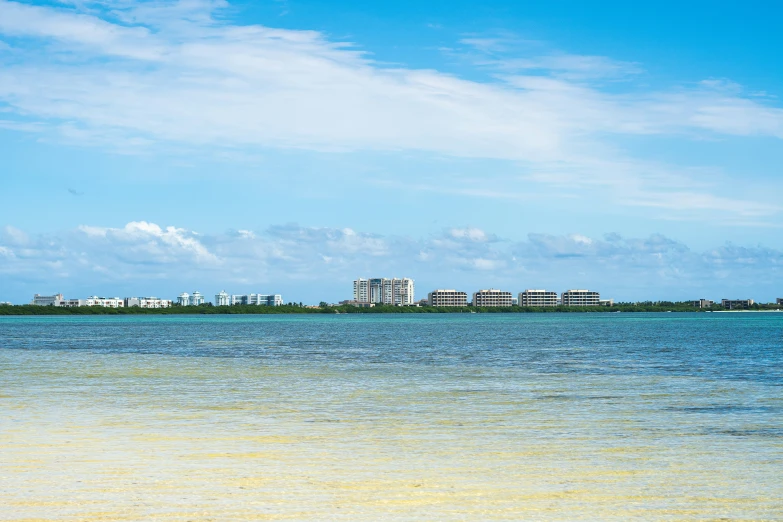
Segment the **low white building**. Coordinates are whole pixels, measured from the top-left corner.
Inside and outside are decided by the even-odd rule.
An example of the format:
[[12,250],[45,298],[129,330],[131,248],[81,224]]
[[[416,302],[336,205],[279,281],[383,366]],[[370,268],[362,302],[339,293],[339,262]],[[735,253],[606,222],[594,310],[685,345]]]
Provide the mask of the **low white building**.
[[62,293],[58,293],[58,294],[46,296],[45,295],[35,294],[31,303],[32,304],[38,306],[63,306],[65,300]]
[[104,297],[93,296],[85,299],[68,299],[63,306],[71,307],[92,306],[96,306],[116,308],[120,308],[125,307],[124,299],[117,297],[108,298]]
[[215,306],[231,306],[231,296],[224,290],[219,293],[215,295]]
[[125,307],[154,308],[156,309],[161,308],[168,308],[172,306],[172,301],[155,297],[132,297],[128,298],[125,298]]
[[246,294],[242,295],[231,295],[231,305],[244,305],[267,306],[283,306],[283,301],[282,296],[278,294],[266,295],[268,294]]
[[549,291],[542,289],[528,289],[518,294],[518,302],[519,306],[542,307],[553,307],[558,305],[558,294],[554,291]]

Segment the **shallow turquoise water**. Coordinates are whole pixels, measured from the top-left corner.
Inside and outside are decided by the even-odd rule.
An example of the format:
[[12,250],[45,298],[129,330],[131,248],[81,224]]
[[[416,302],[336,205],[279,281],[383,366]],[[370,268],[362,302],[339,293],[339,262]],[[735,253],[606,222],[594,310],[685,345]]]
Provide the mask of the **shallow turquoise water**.
[[0,506],[0,519],[140,520],[312,519],[705,520],[783,520],[783,314],[502,314],[301,316],[0,317]]

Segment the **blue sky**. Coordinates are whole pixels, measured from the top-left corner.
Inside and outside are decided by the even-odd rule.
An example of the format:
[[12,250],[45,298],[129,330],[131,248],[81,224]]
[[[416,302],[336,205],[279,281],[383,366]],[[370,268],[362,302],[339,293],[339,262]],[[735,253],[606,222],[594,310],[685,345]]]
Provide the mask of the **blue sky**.
[[750,297],[764,301],[782,296],[783,90],[783,35],[777,26],[783,7],[773,2],[418,2],[298,1],[223,2],[207,0],[138,2],[119,1],[0,2],[0,301],[26,302],[32,293],[172,296],[182,291],[277,292],[289,300],[312,302],[348,298],[353,277],[406,276],[416,279],[418,297],[437,287],[526,289],[592,288],[618,300]]

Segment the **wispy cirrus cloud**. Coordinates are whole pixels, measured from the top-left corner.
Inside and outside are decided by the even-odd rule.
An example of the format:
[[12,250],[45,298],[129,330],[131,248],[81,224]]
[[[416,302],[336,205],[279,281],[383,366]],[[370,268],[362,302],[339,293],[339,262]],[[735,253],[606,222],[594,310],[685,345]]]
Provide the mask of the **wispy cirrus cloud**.
[[749,212],[755,221],[769,221],[781,214],[781,207],[760,190],[757,198],[736,198],[729,183],[706,182],[689,169],[633,157],[615,142],[619,136],[667,136],[696,137],[759,136],[783,140],[783,111],[769,99],[745,95],[741,88],[713,80],[660,90],[638,87],[626,90],[605,90],[595,81],[641,74],[641,65],[600,56],[581,55],[538,49],[538,54],[515,56],[507,38],[466,37],[462,42],[483,54],[484,65],[494,70],[494,81],[473,81],[429,69],[390,67],[376,61],[353,42],[335,41],[320,32],[238,24],[230,20],[230,4],[214,1],[136,3],[122,1],[65,3],[55,7],[0,0],[0,35],[12,50],[13,58],[0,58],[0,104],[5,105],[0,127],[36,133],[50,139],[105,148],[124,153],[175,150],[228,154],[267,148],[346,152],[359,151],[397,152],[408,151],[459,158],[478,158],[514,162],[520,171],[510,187],[487,171],[482,188],[462,186],[463,180],[440,180],[439,187],[479,197],[522,193],[539,186],[556,194],[564,184],[581,186],[627,208],[666,208],[666,216],[717,218],[707,212],[721,207],[732,220]]

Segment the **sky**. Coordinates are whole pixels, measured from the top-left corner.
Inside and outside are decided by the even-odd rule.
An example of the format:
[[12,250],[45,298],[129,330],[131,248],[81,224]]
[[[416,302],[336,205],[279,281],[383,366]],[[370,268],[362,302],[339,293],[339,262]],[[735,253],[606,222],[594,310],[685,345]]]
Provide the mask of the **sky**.
[[783,4],[776,2],[451,1],[265,0],[231,2],[218,0],[59,0],[32,2],[0,0],[0,301],[29,302],[33,294],[176,297],[180,292],[281,293],[285,301],[313,303],[351,299],[351,281],[358,277],[411,277],[419,299],[435,288],[521,290],[587,288],[619,301],[751,298],[765,303],[783,295],[783,33]]

